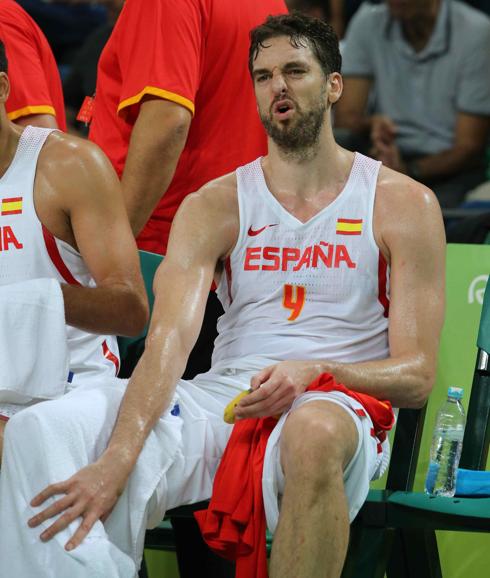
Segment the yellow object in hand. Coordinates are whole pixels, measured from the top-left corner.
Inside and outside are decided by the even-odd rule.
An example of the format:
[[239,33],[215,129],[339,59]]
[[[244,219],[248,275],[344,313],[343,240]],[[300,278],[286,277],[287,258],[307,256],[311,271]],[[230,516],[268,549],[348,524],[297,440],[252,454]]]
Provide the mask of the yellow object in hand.
[[234,408],[238,405],[242,398],[251,393],[254,390],[250,389],[244,391],[239,394],[225,407],[224,414],[223,418],[226,423],[231,424],[235,424],[235,417]]

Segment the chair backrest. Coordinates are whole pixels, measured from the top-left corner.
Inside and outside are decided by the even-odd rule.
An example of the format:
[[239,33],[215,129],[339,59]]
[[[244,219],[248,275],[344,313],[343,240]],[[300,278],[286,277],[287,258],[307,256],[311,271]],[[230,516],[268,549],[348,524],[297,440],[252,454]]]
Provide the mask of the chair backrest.
[[478,350],[477,357],[468,409],[467,424],[465,431],[460,468],[485,470],[488,454],[490,441],[490,365],[489,361],[490,355],[490,280],[487,284],[481,314],[477,344]]
[[[480,321],[477,344],[478,352],[467,416],[467,424],[460,463],[460,467],[468,469],[485,469],[488,456],[490,441],[490,280],[486,288]],[[400,409],[393,443],[392,458],[390,464],[386,486],[387,490],[395,490],[408,491],[412,490],[416,471],[425,419],[426,407],[420,410],[408,409]]]
[[411,491],[413,488],[421,444],[427,405],[420,409],[400,409],[399,412],[393,441],[392,456],[390,462],[386,484],[386,489],[390,490]]
[[[138,336],[132,337],[118,337],[118,342],[121,361],[121,369],[119,373],[119,377],[128,377],[136,364],[144,349],[144,343],[148,329],[148,323],[144,329]],[[152,311],[154,302],[153,285],[154,276],[163,258],[161,255],[139,250],[139,254],[141,269],[149,302],[150,312],[150,316]]]

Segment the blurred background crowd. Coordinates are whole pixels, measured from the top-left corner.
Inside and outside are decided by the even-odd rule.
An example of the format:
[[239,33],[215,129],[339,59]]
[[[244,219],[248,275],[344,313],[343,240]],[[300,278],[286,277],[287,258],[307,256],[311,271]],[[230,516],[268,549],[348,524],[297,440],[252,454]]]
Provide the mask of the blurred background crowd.
[[[344,96],[334,112],[334,124],[337,139],[342,145],[368,154],[428,185],[436,192],[448,222],[475,211],[477,222],[488,223],[488,219],[477,213],[486,213],[490,206],[490,148],[489,144],[490,106],[490,0],[449,1],[445,0],[286,0],[287,8],[300,10],[329,22],[341,40],[345,85]],[[62,82],[68,130],[84,135],[88,134],[87,125],[75,119],[85,97],[95,93],[98,60],[124,5],[124,0],[17,0],[44,33],[52,50]],[[10,4],[12,0],[0,0],[0,13],[2,3]]]

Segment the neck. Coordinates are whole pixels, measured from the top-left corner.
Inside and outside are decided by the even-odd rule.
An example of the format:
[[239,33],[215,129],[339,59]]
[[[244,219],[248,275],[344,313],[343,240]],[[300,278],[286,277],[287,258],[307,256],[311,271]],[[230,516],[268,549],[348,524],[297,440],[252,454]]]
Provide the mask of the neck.
[[404,36],[408,43],[413,47],[415,51],[419,52],[427,45],[434,30],[440,8],[441,0],[431,0],[428,5],[420,13],[409,19],[402,22],[402,28]]
[[23,128],[17,126],[10,122],[5,115],[0,115],[0,178],[4,175],[11,163],[15,155],[18,143],[23,130]]
[[263,161],[263,170],[270,186],[271,191],[275,193],[287,193],[298,198],[309,199],[326,191],[333,191],[340,192],[350,171],[354,154],[341,148],[335,141],[330,126],[321,131],[319,140],[314,147],[297,155],[292,152],[286,152],[269,139],[269,152]]

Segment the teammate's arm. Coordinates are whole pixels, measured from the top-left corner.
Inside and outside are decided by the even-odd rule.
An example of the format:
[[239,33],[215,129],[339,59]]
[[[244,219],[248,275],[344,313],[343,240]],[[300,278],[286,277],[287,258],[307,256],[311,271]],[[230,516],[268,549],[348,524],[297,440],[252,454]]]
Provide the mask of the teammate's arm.
[[100,149],[88,141],[59,133],[55,133],[50,136],[41,153],[39,162],[41,167],[36,178],[36,190],[42,190],[45,203],[39,203],[39,209],[50,208],[49,212],[40,214],[42,222],[53,235],[69,243],[79,251],[97,286],[89,287],[67,283],[62,285],[67,323],[93,333],[131,335],[139,333],[143,328],[148,316],[148,306],[135,243],[121,197],[120,185],[114,170]]
[[166,191],[173,177],[181,153],[184,147],[192,117],[188,109],[174,102],[158,98],[142,101],[136,122],[132,131],[128,152],[122,179],[123,194],[133,233],[137,235],[143,228],[157,204]]
[[444,285],[445,237],[439,205],[431,192],[418,183],[389,171],[387,181],[378,188],[375,216],[375,228],[383,233],[378,242],[388,258],[391,266],[390,287],[389,343],[390,358],[383,360],[347,364],[326,360],[304,361],[287,361],[266,368],[257,374],[251,384],[256,391],[243,399],[234,412],[239,418],[278,414],[288,408],[296,396],[303,392],[310,382],[324,372],[333,374],[337,381],[359,392],[370,394],[381,399],[388,399],[395,407],[421,407],[425,402],[434,384],[439,339],[444,313]]
[[50,114],[33,114],[29,115],[23,116],[17,118],[14,122],[19,125],[24,126],[29,125],[39,127],[56,129],[58,126],[55,116]]
[[488,142],[488,137],[490,129],[490,121],[489,117],[464,113],[457,113],[454,141],[452,147],[439,153],[425,156],[414,162],[419,178],[425,180],[453,175],[468,169],[475,168],[482,157],[485,148]]
[[227,203],[216,189],[208,189],[208,193],[191,195],[183,203],[174,220],[167,254],[156,275],[154,283],[155,303],[145,351],[130,380],[108,448],[97,462],[84,468],[67,481],[49,487],[36,497],[32,504],[39,507],[49,496],[64,494],[60,499],[30,521],[30,526],[36,526],[44,520],[65,512],[41,537],[46,541],[79,516],[83,516],[83,522],[67,547],[79,545],[97,519],[105,519],[112,509],[123,489],[149,432],[172,398],[176,383],[182,374],[189,354],[198,336],[210,287],[217,263],[231,248],[238,230],[238,217],[226,209]]

